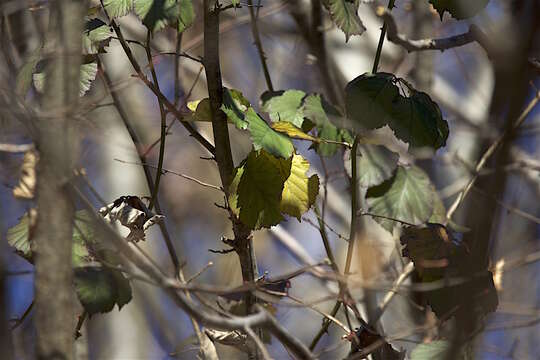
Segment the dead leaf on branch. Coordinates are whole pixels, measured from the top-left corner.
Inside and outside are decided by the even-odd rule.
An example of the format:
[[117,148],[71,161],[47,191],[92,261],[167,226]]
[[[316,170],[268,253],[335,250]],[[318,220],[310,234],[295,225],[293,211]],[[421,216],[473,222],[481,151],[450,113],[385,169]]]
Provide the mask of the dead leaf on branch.
[[14,197],[21,199],[33,199],[35,190],[36,182],[36,166],[39,160],[39,156],[36,150],[30,150],[25,152],[20,173],[19,184],[13,189],[13,193]]
[[162,221],[165,216],[152,213],[138,196],[133,196],[122,196],[106,206],[101,208],[99,211],[104,218],[111,223],[118,221],[124,226],[130,230],[130,232],[126,238],[126,240],[136,242],[141,240],[145,241],[145,233],[149,227]]

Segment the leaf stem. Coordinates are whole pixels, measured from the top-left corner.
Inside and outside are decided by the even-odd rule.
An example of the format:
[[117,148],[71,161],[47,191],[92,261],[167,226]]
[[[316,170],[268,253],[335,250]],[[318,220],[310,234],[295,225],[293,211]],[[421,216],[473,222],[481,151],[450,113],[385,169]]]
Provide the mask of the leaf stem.
[[[383,45],[387,29],[387,24],[385,20],[381,29],[381,32],[376,52],[373,66],[372,73],[374,74],[377,72],[382,50]],[[390,10],[394,7],[395,0],[389,0],[388,7],[389,11]]]

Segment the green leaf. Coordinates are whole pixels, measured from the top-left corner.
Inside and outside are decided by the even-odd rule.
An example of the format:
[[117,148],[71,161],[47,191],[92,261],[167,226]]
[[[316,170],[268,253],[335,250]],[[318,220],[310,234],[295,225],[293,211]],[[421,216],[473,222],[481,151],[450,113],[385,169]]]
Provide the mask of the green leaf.
[[[74,267],[86,265],[90,259],[90,253],[87,248],[94,243],[95,234],[90,222],[91,217],[86,211],[82,210],[75,213],[73,236],[72,261]],[[33,262],[33,257],[29,237],[30,223],[31,223],[29,214],[27,211],[16,225],[7,230],[7,240],[9,245],[15,248],[16,252],[28,261]],[[29,210],[31,215],[33,210]]]
[[[367,188],[379,185],[392,177],[397,166],[399,155],[391,151],[386,147],[382,145],[363,144],[358,146],[357,153],[357,171],[358,185],[361,187]],[[351,176],[350,151],[345,158],[345,168],[349,176]]]
[[263,100],[262,110],[269,113],[270,118],[273,122],[284,121],[290,122],[296,126],[301,128],[304,119],[302,107],[302,100],[306,94],[302,91],[298,90],[288,90],[283,92],[281,91],[273,93],[265,92],[261,97],[262,102]]
[[431,216],[428,221],[428,222],[433,223],[438,223],[440,224],[445,223],[446,219],[446,209],[444,205],[433,185],[431,190],[433,193],[433,212]]
[[211,107],[209,98],[205,98],[200,100],[188,102],[187,105],[188,109],[193,112],[191,115],[194,121],[207,122],[211,122],[212,118]]
[[248,130],[251,134],[251,136],[255,150],[263,149],[273,155],[284,158],[288,158],[293,154],[294,148],[292,142],[285,136],[275,131],[250,107],[247,111],[245,119],[248,123]]
[[42,46],[40,45],[35,51],[30,54],[25,63],[20,69],[16,77],[16,88],[15,90],[17,94],[24,97],[28,92],[32,83],[32,76],[38,63],[41,58]]
[[8,229],[7,234],[7,241],[9,245],[13,247],[18,254],[29,262],[33,263],[30,242],[29,243],[28,238],[30,223],[30,218],[29,213],[25,213],[23,217],[19,221],[16,225]]
[[177,29],[178,33],[182,33],[184,31],[192,25],[195,19],[195,13],[193,7],[192,0],[179,0],[178,2],[179,8],[178,25]]
[[123,16],[128,14],[132,10],[133,6],[133,0],[104,0],[103,3],[104,7],[108,14],[111,18],[115,18]]
[[[364,74],[349,82],[346,88],[346,104],[348,118],[353,122],[352,127],[356,130],[376,129],[388,124],[398,138],[408,143],[413,147],[419,147],[428,146],[436,149],[445,145],[448,134],[448,124],[442,117],[439,107],[427,94],[417,91],[406,81],[388,73],[379,73],[375,74]],[[402,95],[399,88],[408,93]]]
[[130,301],[132,297],[131,287],[128,280],[121,274],[117,272],[99,267],[88,267],[75,268],[74,284],[76,293],[79,300],[84,308],[90,316],[97,313],[106,313],[113,309],[116,303],[119,309]]
[[473,1],[467,0],[428,0],[438,12],[442,21],[445,10],[451,14],[451,16],[459,20],[469,18],[474,16],[487,6],[490,0],[477,0]]
[[345,33],[346,41],[347,42],[351,35],[361,35],[366,29],[358,15],[359,0],[323,0],[323,3],[329,12],[333,21],[339,29],[340,29]]
[[[97,74],[97,63],[93,62],[94,63],[82,64],[80,68],[80,82],[79,84],[80,88],[79,92],[79,96],[83,97],[90,88],[92,83],[95,79]],[[34,86],[39,93],[43,93],[45,84],[45,72],[38,72],[33,74],[33,82]]]
[[[310,94],[304,99],[303,110],[304,116],[315,124],[316,126],[319,138],[324,140],[339,141],[343,141],[350,142],[342,136],[346,135],[346,131],[341,131],[334,125],[341,125],[342,120],[342,116],[338,110],[318,94]],[[332,156],[338,148],[338,144],[326,143],[319,143],[316,147],[318,153],[322,156]]]
[[97,18],[87,20],[85,26],[85,30],[82,37],[82,50],[83,54],[96,54],[104,52],[104,48],[109,44],[110,40],[113,35],[113,33],[109,26],[104,22]]
[[290,175],[284,184],[280,206],[281,212],[295,217],[300,221],[303,214],[309,210],[314,203],[319,191],[319,179],[317,175],[313,175],[308,179],[306,175],[310,165],[308,161],[301,156],[294,154],[292,160]]
[[241,175],[237,188],[237,206],[239,210],[239,219],[246,225],[252,229],[258,229],[278,224],[283,218],[280,212],[280,203],[285,181],[290,174],[291,160],[277,158],[263,150],[258,151],[252,151],[249,155],[243,166],[243,171],[237,171],[237,175]]
[[134,5],[135,13],[141,18],[144,25],[153,33],[160,31],[169,25],[176,25],[178,22],[178,31],[183,31],[192,24],[194,17],[193,7],[190,0],[134,0]]
[[[428,176],[419,168],[414,166],[407,168],[398,165],[395,176],[390,179],[377,186],[369,188],[366,195],[368,206],[371,213],[403,221],[414,224],[421,224],[427,221],[433,212],[433,188]],[[395,221],[374,217],[374,219],[378,222],[387,230],[391,232],[396,224]]]
[[221,109],[227,116],[231,122],[235,124],[237,128],[243,130],[247,129],[248,124],[245,118],[245,113],[250,106],[249,102],[243,95],[240,91],[234,89],[230,89],[224,88],[223,99],[223,103]]
[[[451,343],[445,340],[437,340],[426,344],[420,344],[415,347],[411,353],[410,360],[435,360],[444,358],[445,355],[452,345]],[[465,358],[461,350],[456,360],[464,360]]]

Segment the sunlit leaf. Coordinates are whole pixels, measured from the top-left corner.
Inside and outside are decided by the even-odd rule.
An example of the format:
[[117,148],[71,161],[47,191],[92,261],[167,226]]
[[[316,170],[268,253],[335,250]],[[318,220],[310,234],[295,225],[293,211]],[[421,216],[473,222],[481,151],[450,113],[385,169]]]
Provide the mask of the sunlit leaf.
[[[399,155],[391,151],[386,147],[382,145],[362,144],[358,146],[357,153],[357,171],[358,185],[361,187],[368,188],[374,186],[379,185],[392,177],[397,166]],[[345,157],[345,168],[349,176],[353,176],[351,174],[350,150]]]
[[179,11],[179,15],[177,20],[178,24],[177,30],[180,34],[192,25],[195,19],[195,12],[194,12],[192,0],[178,0]]
[[104,0],[103,3],[105,9],[110,17],[114,18],[123,16],[128,14],[132,10],[133,6],[133,0]]
[[438,12],[442,21],[443,16],[445,11],[448,11],[451,15],[453,17],[457,19],[464,19],[472,17],[479,13],[483,9],[484,9],[489,2],[489,0],[477,0],[473,1],[467,0],[428,0]]
[[[97,74],[97,63],[93,62],[93,63],[82,64],[80,68],[80,80],[79,84],[80,88],[79,92],[79,96],[84,96],[90,88],[92,83],[95,79]],[[33,80],[34,86],[38,92],[43,93],[45,84],[45,72],[38,72],[33,74]]]
[[[368,189],[366,197],[370,212],[379,215],[403,221],[414,224],[421,224],[427,221],[433,212],[433,198],[434,196],[428,175],[419,168],[414,166],[406,168],[398,165],[395,175],[381,184]],[[373,218],[378,222],[387,230],[391,232],[393,228],[396,224],[395,221],[379,218]]]
[[351,35],[361,35],[366,29],[358,15],[359,0],[323,0],[323,3],[328,10],[334,23],[345,33],[346,40],[347,42]]
[[296,126],[301,128],[304,119],[302,107],[302,100],[306,94],[302,91],[298,90],[288,90],[286,91],[281,91],[273,93],[267,92],[262,95],[261,98],[263,102],[262,110],[269,113],[270,119],[274,122],[283,121],[290,122]]
[[448,124],[442,117],[439,107],[427,94],[417,91],[408,83],[404,80],[387,73],[378,73],[374,74],[364,74],[349,82],[346,88],[346,102],[348,118],[352,121],[352,128],[358,131],[375,129],[388,125],[398,138],[408,143],[413,147],[421,147],[428,146],[436,149],[445,145],[448,134]]
[[292,161],[290,175],[285,182],[282,194],[281,204],[280,206],[281,212],[295,217],[300,221],[302,215],[311,208],[314,203],[319,190],[319,179],[317,175],[312,175],[309,179],[306,175],[310,165],[308,161],[299,155],[294,155]]
[[237,205],[239,213],[239,219],[246,225],[252,229],[258,229],[278,224],[283,218],[280,211],[280,203],[285,181],[290,174],[291,160],[287,159],[276,158],[264,150],[250,152],[241,172],[236,173],[242,175],[238,181],[237,192]]
[[83,54],[96,54],[104,52],[104,48],[108,45],[113,35],[111,28],[103,21],[97,18],[87,20],[85,26],[85,30],[83,31],[82,42],[82,48]]
[[188,109],[194,112],[190,115],[193,121],[207,122],[211,122],[212,120],[211,106],[208,97],[200,100],[188,102],[187,105]]
[[299,128],[295,126],[289,122],[280,121],[271,124],[271,128],[281,133],[283,133],[292,138],[307,140],[316,142],[320,140],[304,132]]
[[223,99],[223,103],[221,109],[227,116],[230,121],[235,124],[236,127],[243,130],[247,129],[248,123],[245,119],[245,113],[250,106],[249,102],[243,95],[240,91],[234,89],[230,89],[224,88]]
[[255,150],[263,149],[273,155],[284,158],[288,158],[293,154],[294,148],[292,142],[285,136],[275,131],[251,108],[248,108],[245,119],[248,123],[248,130],[250,133]]
[[20,172],[19,183],[14,187],[13,192],[14,197],[21,199],[30,199],[34,198],[34,192],[36,184],[36,167],[39,157],[38,152],[34,150],[30,150],[24,153],[23,161]]

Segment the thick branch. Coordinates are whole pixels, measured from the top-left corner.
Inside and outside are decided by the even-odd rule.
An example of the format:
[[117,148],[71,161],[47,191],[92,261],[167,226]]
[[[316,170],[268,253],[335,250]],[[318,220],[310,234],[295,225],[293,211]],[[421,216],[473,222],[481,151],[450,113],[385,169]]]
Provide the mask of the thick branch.
[[65,186],[72,175],[72,170],[77,160],[77,138],[74,119],[70,116],[70,111],[75,109],[79,99],[79,78],[81,57],[76,55],[81,53],[81,37],[85,7],[83,1],[59,0],[51,3],[50,16],[50,41],[56,45],[53,53],[49,54],[50,61],[46,73],[45,94],[43,98],[43,110],[55,115],[46,119],[40,119],[38,123],[39,134],[36,146],[40,154],[38,169],[37,195],[38,215],[32,245],[35,252],[35,260],[36,354],[38,359],[73,359],[74,300],[72,286],[73,275],[72,268],[72,238],[74,211],[73,202]]

